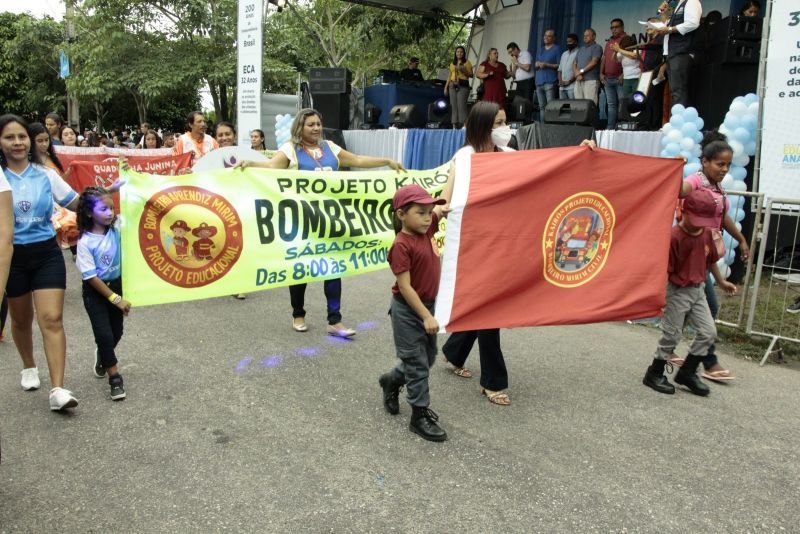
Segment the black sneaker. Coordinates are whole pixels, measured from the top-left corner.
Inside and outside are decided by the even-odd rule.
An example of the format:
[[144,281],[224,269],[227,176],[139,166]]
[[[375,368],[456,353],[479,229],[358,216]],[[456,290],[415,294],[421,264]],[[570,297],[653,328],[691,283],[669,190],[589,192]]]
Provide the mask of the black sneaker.
[[118,374],[114,376],[109,378],[110,391],[111,399],[115,401],[122,400],[126,398],[126,394],[123,385],[123,381],[122,376]]
[[95,377],[102,378],[106,376],[106,371],[101,362],[99,356],[98,350],[95,348],[95,359],[93,371]]
[[383,391],[383,403],[386,410],[389,414],[394,415],[399,414],[399,403],[398,398],[403,386],[401,384],[397,384],[392,378],[392,373],[387,373],[380,376],[379,383]]
[[792,304],[786,308],[786,312],[794,314],[799,313],[800,313],[800,299],[798,299]]
[[428,441],[441,442],[447,440],[447,435],[445,431],[437,425],[438,415],[427,407],[420,407],[414,406],[409,426],[409,430],[417,434]]

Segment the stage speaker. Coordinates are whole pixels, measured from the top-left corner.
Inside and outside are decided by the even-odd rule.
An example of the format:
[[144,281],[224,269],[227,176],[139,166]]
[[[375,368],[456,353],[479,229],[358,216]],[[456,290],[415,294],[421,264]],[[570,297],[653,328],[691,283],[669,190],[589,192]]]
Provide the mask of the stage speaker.
[[345,141],[342,130],[333,128],[323,127],[323,139],[331,141],[339,146],[343,149],[347,149]]
[[708,63],[758,63],[760,52],[760,41],[729,40],[722,42],[714,42],[708,51]]
[[349,129],[350,111],[350,99],[348,94],[323,94],[313,94],[314,108],[321,113],[323,125],[326,127],[343,130]]
[[720,21],[712,26],[712,38],[716,41],[745,40],[756,41],[760,41],[762,37],[762,32],[763,20],[759,17],[746,17],[738,15],[724,18]]
[[591,126],[597,121],[598,115],[598,109],[596,104],[592,100],[584,99],[566,99],[564,100],[554,100],[547,103],[544,112],[544,121],[547,123],[570,124],[587,125]]
[[414,104],[406,104],[402,105],[397,105],[392,108],[389,115],[389,124],[398,128],[423,128],[425,125],[425,119]]
[[524,125],[532,123],[532,117],[534,106],[532,102],[528,99],[518,95],[515,95],[508,110],[509,116],[509,122],[520,123]]
[[427,110],[427,119],[426,128],[430,129],[447,128],[452,128],[451,117],[451,111],[449,103],[444,98],[440,98],[434,102],[430,103]]
[[345,93],[349,94],[351,92],[352,74],[347,68],[311,68],[309,71],[309,85],[312,94],[332,94]]
[[705,120],[705,129],[712,129],[721,125],[730,106],[731,101],[736,97],[751,93],[756,93],[758,82],[758,63],[729,63],[704,65],[692,70],[689,102],[696,107],[700,116]]

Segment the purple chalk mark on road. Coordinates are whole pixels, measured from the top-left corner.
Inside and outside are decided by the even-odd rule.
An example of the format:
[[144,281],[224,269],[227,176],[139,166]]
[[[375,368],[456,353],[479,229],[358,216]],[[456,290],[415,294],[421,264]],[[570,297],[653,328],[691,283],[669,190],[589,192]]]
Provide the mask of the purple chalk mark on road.
[[273,355],[275,356],[266,357],[261,360],[261,365],[266,368],[274,368],[278,366],[282,363],[284,359],[282,355]]
[[235,371],[238,374],[243,372],[247,366],[251,363],[253,359],[250,357],[245,357],[238,362]]
[[320,352],[319,348],[315,347],[306,347],[297,349],[297,355],[301,357],[314,357],[318,356]]
[[327,341],[332,343],[347,344],[352,342],[354,340],[351,338],[343,338],[341,337],[328,335],[326,338]]
[[378,323],[377,321],[367,321],[359,324],[356,327],[357,330],[368,330],[377,327]]

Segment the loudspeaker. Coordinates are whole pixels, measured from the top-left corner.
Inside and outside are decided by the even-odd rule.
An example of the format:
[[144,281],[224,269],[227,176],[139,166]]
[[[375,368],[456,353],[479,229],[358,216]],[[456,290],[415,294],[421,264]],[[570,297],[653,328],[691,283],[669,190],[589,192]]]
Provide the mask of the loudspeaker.
[[314,107],[322,116],[322,121],[324,126],[335,129],[344,130],[349,129],[350,101],[349,94],[313,94]]
[[738,96],[756,92],[758,83],[758,63],[729,63],[704,65],[692,70],[690,90],[690,101],[697,109],[699,114],[705,121],[706,129],[712,129],[721,125],[733,99]]
[[333,128],[323,127],[323,139],[331,141],[339,146],[343,149],[347,149],[345,141],[342,130]]
[[352,74],[347,68],[311,68],[309,71],[309,83],[312,94],[328,94],[345,93],[349,94],[351,92]]
[[596,104],[592,100],[584,99],[567,99],[565,100],[554,100],[547,103],[544,112],[544,121],[547,123],[592,125],[597,121],[598,115],[598,109]]
[[708,63],[758,63],[760,52],[760,41],[753,41],[732,40],[723,42],[715,42],[710,48],[708,52]]
[[452,128],[451,117],[451,111],[450,106],[444,99],[440,99],[435,102],[429,103],[427,111],[427,119],[426,128],[432,129],[443,128]]
[[712,37],[713,41],[747,40],[756,41],[761,41],[763,21],[760,17],[746,17],[739,15],[726,17],[711,27]]
[[425,125],[425,119],[414,104],[407,104],[403,105],[397,105],[392,108],[389,115],[389,124],[400,128],[423,128]]
[[526,98],[518,95],[515,95],[508,110],[509,114],[509,122],[522,122],[523,124],[528,124],[532,122],[532,117],[534,106],[532,102]]

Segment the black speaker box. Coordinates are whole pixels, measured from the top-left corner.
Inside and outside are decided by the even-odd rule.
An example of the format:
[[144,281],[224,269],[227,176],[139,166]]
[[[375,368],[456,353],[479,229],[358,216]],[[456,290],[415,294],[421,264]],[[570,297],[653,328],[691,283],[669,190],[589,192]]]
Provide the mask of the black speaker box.
[[309,80],[313,81],[316,80],[337,80],[346,82],[348,84],[352,84],[352,74],[347,68],[336,67],[338,68],[311,68],[309,71]]
[[760,56],[760,41],[753,41],[732,40],[723,42],[714,42],[708,51],[708,63],[750,63],[757,64]]
[[312,80],[309,82],[311,94],[349,94],[351,91],[351,84],[343,80]]
[[392,108],[389,115],[388,121],[390,125],[395,125],[401,128],[424,128],[426,123],[425,119],[415,105],[411,104],[405,104],[403,105],[397,105]]
[[746,17],[738,15],[726,17],[711,27],[712,39],[716,41],[745,40],[760,41],[762,37],[762,28],[763,22],[760,17]]
[[567,99],[563,100],[554,100],[547,103],[544,112],[544,121],[548,123],[567,124],[592,125],[597,121],[598,115],[598,109],[596,104],[592,100],[584,99]]
[[322,122],[325,127],[342,130],[349,129],[350,101],[348,94],[313,94],[313,99],[314,107],[322,116]]
[[693,70],[690,79],[690,103],[696,107],[700,116],[704,119],[706,129],[710,130],[721,125],[733,99],[738,96],[756,92],[758,81],[758,63],[729,63],[727,64],[717,64],[703,65]]

